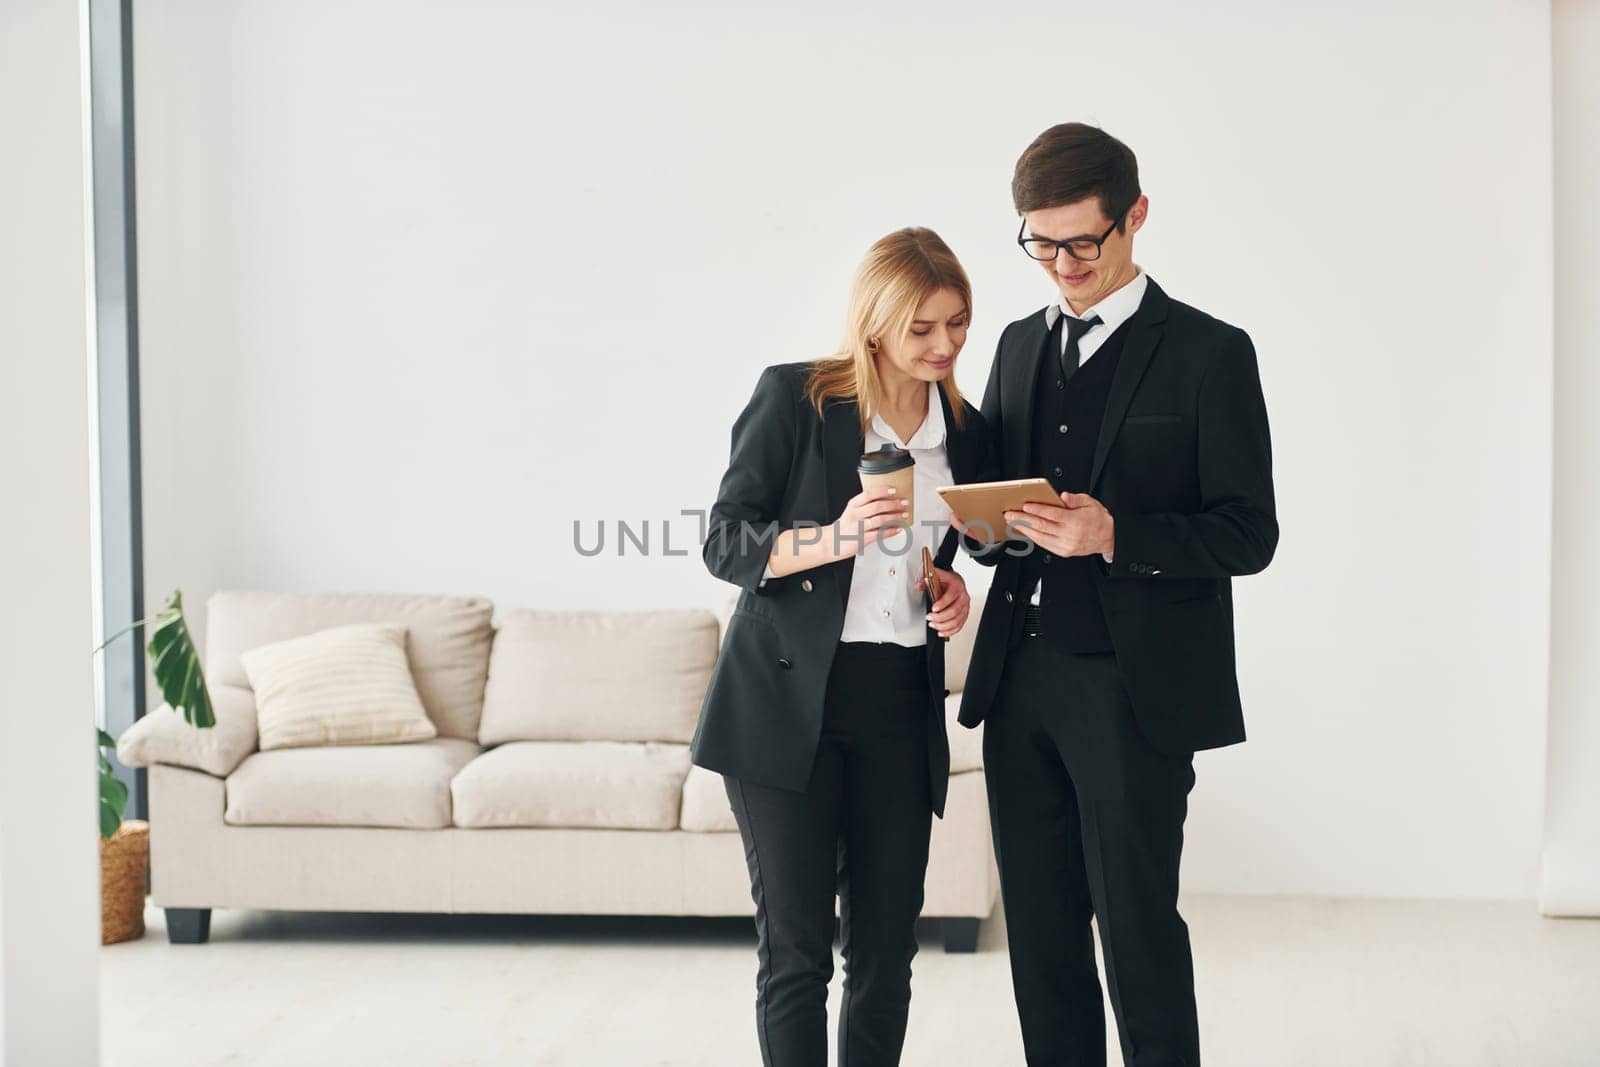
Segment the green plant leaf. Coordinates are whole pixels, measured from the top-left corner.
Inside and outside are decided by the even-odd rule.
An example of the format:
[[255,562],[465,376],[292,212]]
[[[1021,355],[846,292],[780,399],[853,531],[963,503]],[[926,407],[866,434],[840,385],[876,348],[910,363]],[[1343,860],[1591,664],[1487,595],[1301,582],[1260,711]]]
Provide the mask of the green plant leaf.
[[113,774],[107,777],[102,783],[102,796],[115,810],[119,818],[125,806],[128,795],[128,786]]
[[156,619],[147,648],[152,660],[152,672],[167,704],[182,713],[186,721],[199,728],[210,728],[216,723],[200,660],[186,625],[182,608],[181,591],[175,591]]
[[102,794],[100,799],[99,812],[100,833],[103,838],[109,839],[115,834],[121,823],[121,805]]
[[124,627],[120,630],[106,638],[99,646],[92,650],[92,653],[96,653],[102,650],[119,637],[145,624],[150,621],[148,618],[135,621]]
[[122,823],[122,814],[103,797],[101,797],[101,837],[108,838],[113,837]]
[[114,749],[116,745],[116,741],[108,732],[103,729],[97,728],[97,735],[98,745],[103,748],[110,748]]
[[[128,786],[116,775],[112,765],[98,744],[96,751],[99,767],[99,813],[100,833],[105,839],[113,836],[120,825],[128,797]],[[110,737],[105,731],[97,729],[97,742],[102,745]]]

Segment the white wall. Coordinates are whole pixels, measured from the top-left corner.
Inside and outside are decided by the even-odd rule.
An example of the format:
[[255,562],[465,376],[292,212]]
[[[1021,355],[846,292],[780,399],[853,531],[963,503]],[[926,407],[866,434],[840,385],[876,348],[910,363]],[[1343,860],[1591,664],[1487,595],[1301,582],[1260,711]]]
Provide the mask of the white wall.
[[51,0],[17,0],[0,7],[0,128],[5,131],[5,165],[0,168],[0,435],[6,516],[0,527],[6,609],[0,613],[0,709],[5,737],[0,746],[0,1065],[91,1064],[98,1060],[98,897],[96,780],[91,731],[96,719],[92,666],[90,399],[86,300],[85,185],[78,5]]
[[1531,897],[1535,884],[1543,787],[1551,416],[1549,11],[1530,2],[1319,5],[1042,3],[808,7],[803,16],[734,6],[606,4],[555,14],[517,3],[274,3],[144,0],[136,23],[148,581],[153,599],[180,584],[194,605],[219,586],[483,592],[504,606],[649,606],[722,601],[697,558],[578,557],[571,520],[662,519],[709,504],[726,458],[728,428],[764,363],[820,355],[838,338],[850,270],[871,239],[902,224],[935,226],[965,260],[977,289],[975,329],[957,379],[978,394],[1000,328],[1049,300],[1048,286],[1014,245],[1007,183],[1016,154],[1042,127],[1071,118],[1099,122],[1136,148],[1153,208],[1138,258],[1173,293],[1253,333],[1274,425],[1283,540],[1273,568],[1236,588],[1249,745],[1202,758],[1190,823],[1187,886],[1201,890]]
[[1600,212],[1595,195],[1600,176],[1600,3],[1560,0],[1553,6],[1555,221],[1555,401],[1551,675],[1546,830],[1539,904],[1546,913],[1600,915],[1600,760],[1600,659],[1593,654],[1600,635],[1600,390],[1600,307],[1595,304],[1593,279],[1600,273]]

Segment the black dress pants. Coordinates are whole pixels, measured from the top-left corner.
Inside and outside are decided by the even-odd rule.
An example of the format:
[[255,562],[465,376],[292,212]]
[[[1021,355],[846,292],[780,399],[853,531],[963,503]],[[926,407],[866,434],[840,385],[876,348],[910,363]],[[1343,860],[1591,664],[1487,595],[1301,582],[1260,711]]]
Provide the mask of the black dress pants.
[[838,896],[844,973],[838,1040],[840,1067],[874,1067],[899,1063],[909,1011],[911,961],[917,949],[915,923],[921,910],[932,817],[928,762],[929,697],[925,649],[890,644],[841,642],[826,687],[824,724],[808,788],[800,793],[725,777],[725,785],[743,839],[755,905],[758,936],[757,1031],[763,1062],[768,1067],[825,1067],[828,1061],[826,999],[833,966],[834,902]]
[[985,722],[985,766],[1015,992],[1028,1065],[1105,1065],[1105,1022],[1090,923],[1096,921],[1125,1064],[1141,1067],[1199,1067],[1199,1041],[1188,930],[1177,909],[1182,828],[1194,779],[1192,754],[1172,758],[1154,750],[1139,732],[1112,653],[1075,654],[1053,649],[1045,636],[1025,637],[1010,651],[996,704]]

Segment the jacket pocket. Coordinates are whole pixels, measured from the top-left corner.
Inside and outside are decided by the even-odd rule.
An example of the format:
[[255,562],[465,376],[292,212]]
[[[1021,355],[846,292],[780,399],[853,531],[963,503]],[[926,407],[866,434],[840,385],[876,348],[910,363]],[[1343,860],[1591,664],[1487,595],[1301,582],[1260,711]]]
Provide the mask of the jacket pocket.
[[1152,591],[1155,595],[1154,600],[1165,605],[1200,603],[1211,601],[1220,602],[1221,594],[1216,582],[1211,579],[1187,579],[1159,583]]
[[761,606],[747,606],[741,605],[735,607],[732,616],[751,618],[770,627],[776,627],[777,623],[775,617]]
[[778,620],[763,611],[752,611],[748,608],[733,608],[733,615],[745,619],[754,619],[761,624],[778,629]]

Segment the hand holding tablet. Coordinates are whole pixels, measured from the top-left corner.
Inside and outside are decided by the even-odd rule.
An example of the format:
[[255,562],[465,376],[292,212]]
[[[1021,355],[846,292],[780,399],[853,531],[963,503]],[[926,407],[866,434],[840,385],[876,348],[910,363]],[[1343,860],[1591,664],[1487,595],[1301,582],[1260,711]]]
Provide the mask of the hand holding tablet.
[[968,536],[990,545],[1005,542],[1007,529],[1006,511],[1020,511],[1027,502],[1061,506],[1061,499],[1047,479],[1035,478],[938,487],[937,492],[954,513],[960,517]]

